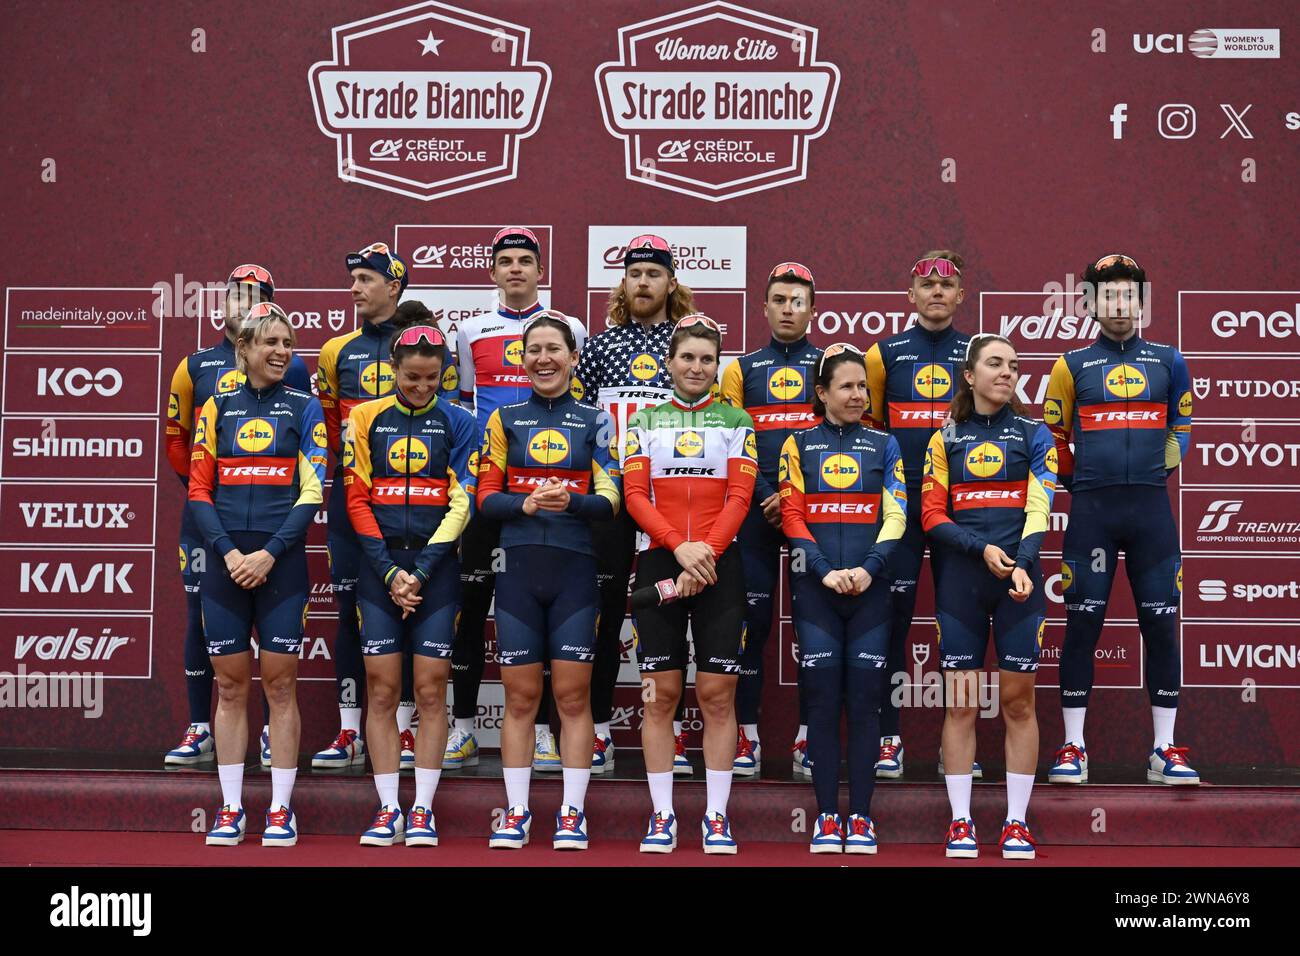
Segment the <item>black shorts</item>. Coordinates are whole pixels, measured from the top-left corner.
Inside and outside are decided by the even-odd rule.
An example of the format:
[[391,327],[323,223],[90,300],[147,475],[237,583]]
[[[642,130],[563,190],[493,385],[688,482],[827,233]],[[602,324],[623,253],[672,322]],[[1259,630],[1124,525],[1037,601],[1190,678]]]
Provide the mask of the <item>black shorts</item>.
[[[739,675],[739,661],[744,649],[746,593],[739,547],[733,543],[716,562],[717,583],[707,587],[697,595],[667,604],[635,612],[633,616],[637,662],[642,672],[685,670],[688,662],[687,627],[690,622],[697,672]],[[636,578],[637,589],[670,578],[676,581],[682,570],[672,553],[661,547],[640,553]]]

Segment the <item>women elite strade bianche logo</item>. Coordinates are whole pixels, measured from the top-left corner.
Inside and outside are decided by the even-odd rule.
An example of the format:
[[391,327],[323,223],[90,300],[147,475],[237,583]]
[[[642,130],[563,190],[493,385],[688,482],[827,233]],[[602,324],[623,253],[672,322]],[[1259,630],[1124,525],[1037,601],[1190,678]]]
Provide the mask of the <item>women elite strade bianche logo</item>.
[[624,140],[627,179],[717,202],[806,179],[809,141],[820,137],[829,126],[840,78],[836,65],[816,60],[818,32],[815,28],[723,2],[714,2],[625,27],[619,30],[620,61],[603,64],[594,74],[607,131]]
[[539,127],[552,77],[548,65],[528,60],[530,30],[511,23],[428,0],[411,6],[333,28],[333,60],[316,63],[308,73],[318,127],[337,142],[339,178],[429,201],[516,178],[519,141],[532,135]]

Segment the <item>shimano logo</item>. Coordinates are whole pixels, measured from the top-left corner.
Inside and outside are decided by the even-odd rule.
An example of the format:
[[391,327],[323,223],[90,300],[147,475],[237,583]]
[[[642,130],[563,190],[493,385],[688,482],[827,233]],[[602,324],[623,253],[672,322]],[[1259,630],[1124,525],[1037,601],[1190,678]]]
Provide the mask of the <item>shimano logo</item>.
[[144,445],[141,439],[104,438],[56,437],[37,438],[15,437],[12,441],[13,456],[17,458],[30,457],[83,458],[89,457],[102,458],[143,458]]

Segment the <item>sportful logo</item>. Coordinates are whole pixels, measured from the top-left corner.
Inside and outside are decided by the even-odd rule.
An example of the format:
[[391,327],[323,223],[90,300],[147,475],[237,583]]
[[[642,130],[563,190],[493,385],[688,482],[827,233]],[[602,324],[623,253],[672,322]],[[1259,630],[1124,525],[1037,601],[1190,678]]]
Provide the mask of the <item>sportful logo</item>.
[[333,59],[316,63],[308,74],[319,129],[336,141],[340,178],[426,201],[512,180],[517,176],[519,142],[535,133],[540,124],[551,79],[548,65],[528,60],[530,31],[518,25],[429,0],[418,4],[333,28]]
[[722,201],[806,179],[808,142],[821,136],[829,127],[840,79],[836,65],[816,60],[818,32],[815,28],[724,2],[713,2],[625,27],[619,30],[620,60],[602,64],[594,76],[607,131],[624,141],[627,179],[712,201]]

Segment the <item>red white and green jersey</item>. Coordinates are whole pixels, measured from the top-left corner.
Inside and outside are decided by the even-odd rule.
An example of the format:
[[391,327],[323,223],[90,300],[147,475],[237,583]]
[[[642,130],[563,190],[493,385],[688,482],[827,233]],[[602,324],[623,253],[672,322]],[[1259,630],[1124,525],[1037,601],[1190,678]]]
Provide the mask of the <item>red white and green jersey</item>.
[[743,410],[717,401],[710,392],[693,405],[674,393],[671,401],[636,413],[629,421],[624,444],[624,493],[627,510],[643,532],[639,548],[660,547],[670,551],[687,541],[705,541],[719,557],[734,540],[750,506],[758,467],[753,419]]

